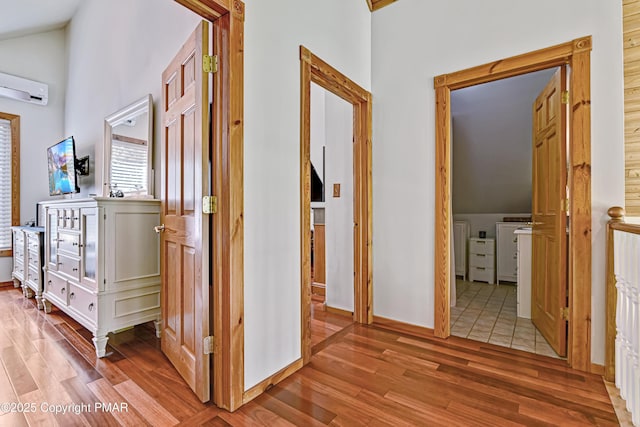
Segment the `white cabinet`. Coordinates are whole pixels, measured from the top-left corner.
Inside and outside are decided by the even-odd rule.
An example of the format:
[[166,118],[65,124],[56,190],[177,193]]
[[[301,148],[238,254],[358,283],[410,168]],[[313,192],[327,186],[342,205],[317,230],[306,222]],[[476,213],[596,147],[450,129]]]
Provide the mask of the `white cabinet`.
[[25,267],[24,268],[25,253],[25,241],[24,234],[21,227],[11,227],[13,239],[13,265],[12,276],[14,280],[15,287],[20,287],[24,279],[24,273]]
[[44,203],[46,216],[45,233],[45,283],[43,297],[46,313],[50,312],[52,304],[69,315],[93,333],[93,340],[98,357],[104,357],[108,333],[149,321],[154,321],[159,335],[160,307],[160,272],[159,239],[153,228],[160,222],[160,205],[158,200],[143,199],[91,198]]
[[493,284],[495,281],[495,239],[483,238],[471,238],[469,241],[469,277],[471,281],[484,281]]
[[517,282],[517,239],[514,231],[521,227],[525,226],[525,223],[519,222],[498,222],[496,225],[496,233],[497,251],[496,255],[497,269],[497,284],[502,281]]
[[454,221],[454,246],[455,272],[456,276],[462,276],[465,281],[467,278],[468,264],[467,249],[468,241],[470,234],[469,224],[465,221]]
[[42,263],[43,261],[43,240],[44,228],[36,227],[17,226],[12,227],[13,241],[13,270],[12,275],[14,279],[16,287],[22,286],[24,296],[28,298],[35,296],[38,308],[42,308],[42,303],[41,299],[43,288]]
[[530,228],[516,229],[517,243],[517,255],[518,263],[517,286],[517,316],[530,319],[531,317],[531,280],[532,268],[531,264],[532,254],[532,232]]

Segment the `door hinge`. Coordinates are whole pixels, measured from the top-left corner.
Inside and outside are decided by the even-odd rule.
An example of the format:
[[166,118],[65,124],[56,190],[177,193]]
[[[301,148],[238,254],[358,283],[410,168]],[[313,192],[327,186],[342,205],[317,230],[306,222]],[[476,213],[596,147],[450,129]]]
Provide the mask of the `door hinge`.
[[569,91],[566,90],[562,92],[561,99],[562,104],[569,104]]
[[212,354],[216,353],[215,352],[215,337],[213,336],[208,336],[203,338],[203,350],[205,355]]
[[561,210],[564,212],[569,212],[569,199],[567,198],[565,198],[561,200]]
[[561,309],[561,313],[562,319],[568,321],[569,319],[569,307],[564,307]]
[[204,214],[213,214],[217,213],[217,197],[215,196],[203,196],[202,203],[202,210]]
[[216,73],[218,70],[218,59],[217,55],[205,55],[207,54],[203,55],[203,71],[207,73]]

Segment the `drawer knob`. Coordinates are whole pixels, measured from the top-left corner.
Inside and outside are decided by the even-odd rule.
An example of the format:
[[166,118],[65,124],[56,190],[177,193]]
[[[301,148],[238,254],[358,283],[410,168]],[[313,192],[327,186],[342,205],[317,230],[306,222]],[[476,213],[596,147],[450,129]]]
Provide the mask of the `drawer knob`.
[[77,272],[78,270],[78,268],[72,268],[72,271]]
[[93,311],[94,305],[94,303],[90,303],[88,307],[88,311],[91,311],[89,312]]
[[70,299],[74,299],[75,295],[75,294],[73,291],[69,296]]
[[61,294],[64,294],[66,292],[66,288],[63,287],[61,290]]
[[74,242],[73,241],[72,246],[78,246],[78,242]]

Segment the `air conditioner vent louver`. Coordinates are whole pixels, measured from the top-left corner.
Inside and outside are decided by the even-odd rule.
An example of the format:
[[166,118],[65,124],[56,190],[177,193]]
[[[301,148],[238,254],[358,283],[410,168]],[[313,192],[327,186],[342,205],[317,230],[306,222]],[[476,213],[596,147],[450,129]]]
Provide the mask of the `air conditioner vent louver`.
[[48,85],[43,83],[3,73],[0,73],[0,97],[3,97],[44,106],[48,104]]

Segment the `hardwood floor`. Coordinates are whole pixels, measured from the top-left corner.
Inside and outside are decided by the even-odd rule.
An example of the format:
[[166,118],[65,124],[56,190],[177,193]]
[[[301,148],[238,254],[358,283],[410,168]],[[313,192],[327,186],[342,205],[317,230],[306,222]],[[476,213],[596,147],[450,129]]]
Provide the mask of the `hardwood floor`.
[[326,345],[329,338],[338,333],[348,326],[352,324],[354,319],[326,311],[324,304],[324,297],[320,297],[313,295],[311,303],[311,329],[312,353],[314,354],[322,348],[323,344]]
[[[35,405],[36,410],[28,413],[11,412],[0,415],[0,426],[46,425],[129,426],[153,425],[218,426],[284,425],[389,426],[415,425],[426,426],[514,425],[551,426],[617,425],[617,420],[601,377],[568,369],[563,361],[484,343],[452,338],[445,341],[433,338],[418,338],[374,327],[351,325],[315,346],[316,351],[309,365],[232,414],[200,403],[162,354],[152,327],[140,326],[113,336],[109,340],[109,357],[97,360],[88,331],[57,310],[48,315],[36,309],[33,300],[24,299],[21,292],[12,288],[0,288],[0,402],[18,402]],[[95,403],[117,403],[120,411],[96,409]],[[68,409],[66,413],[52,413],[53,407]]]

